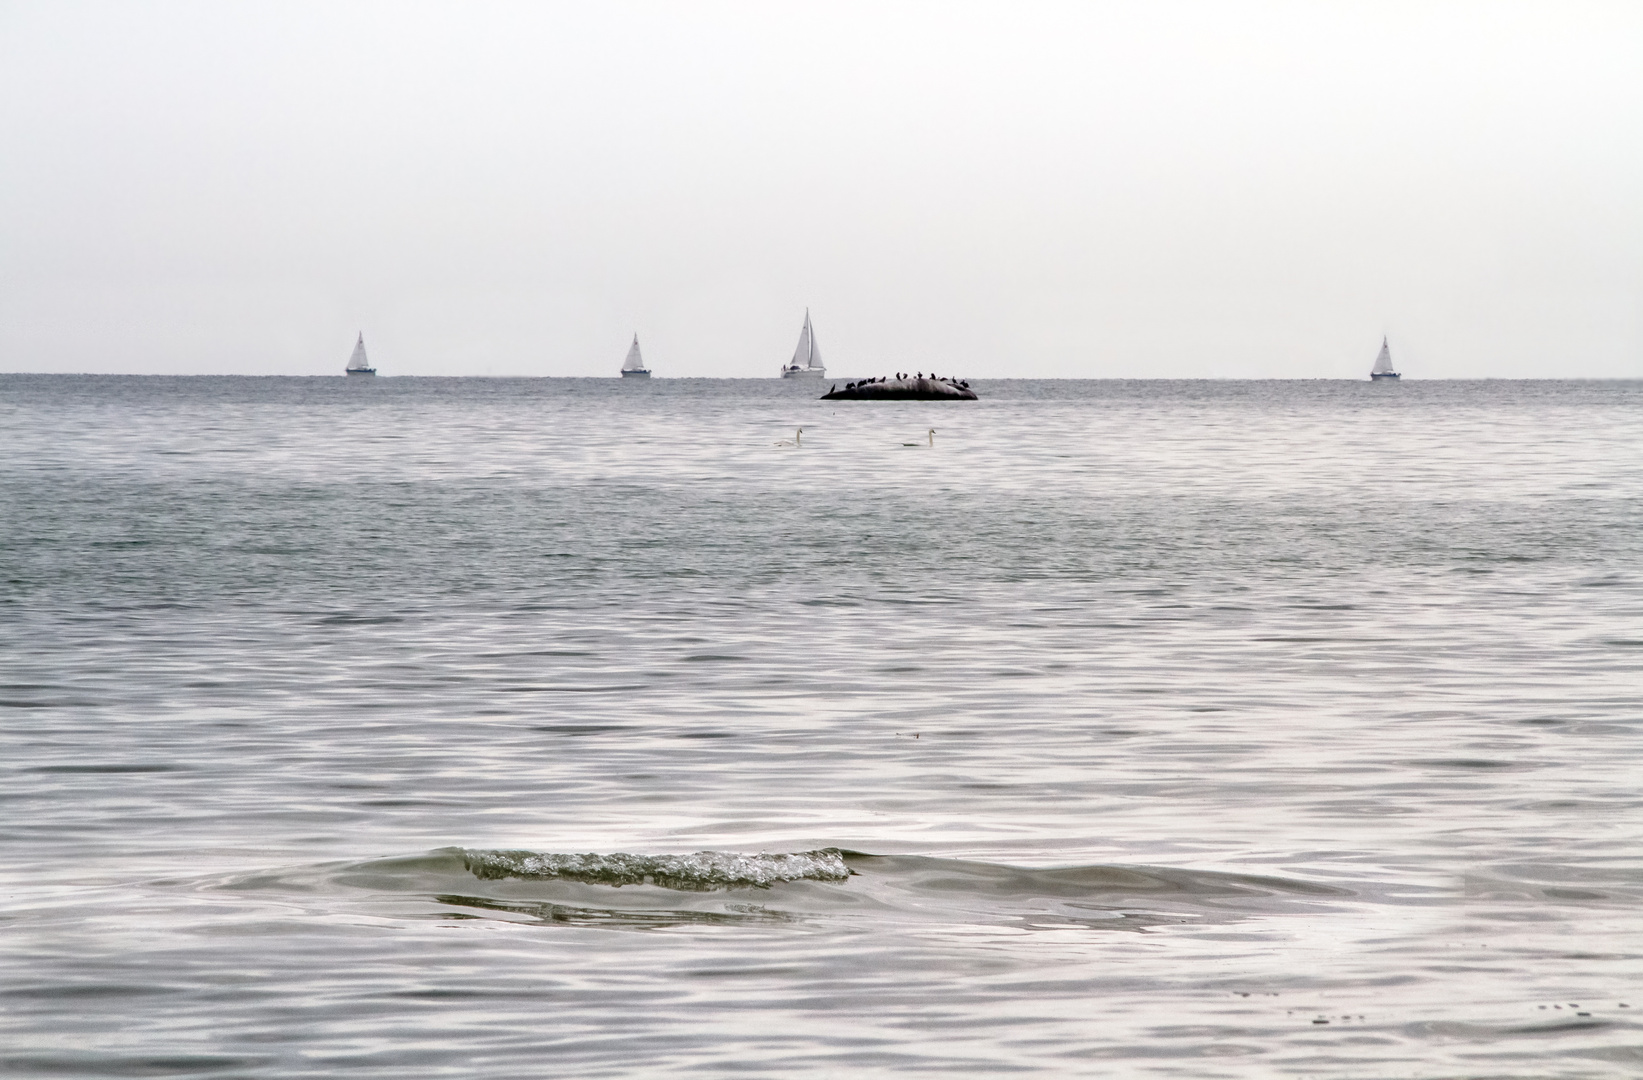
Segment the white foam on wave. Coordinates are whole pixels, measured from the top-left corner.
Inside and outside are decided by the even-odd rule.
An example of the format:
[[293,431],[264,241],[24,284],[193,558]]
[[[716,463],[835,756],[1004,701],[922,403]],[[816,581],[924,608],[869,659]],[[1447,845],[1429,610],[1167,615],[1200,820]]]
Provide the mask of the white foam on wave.
[[540,853],[525,851],[461,851],[467,869],[480,879],[564,879],[615,886],[646,883],[680,890],[706,890],[737,887],[766,887],[783,882],[806,880],[840,882],[852,875],[840,850],[831,848],[797,853],[757,854],[705,851],[682,855]]

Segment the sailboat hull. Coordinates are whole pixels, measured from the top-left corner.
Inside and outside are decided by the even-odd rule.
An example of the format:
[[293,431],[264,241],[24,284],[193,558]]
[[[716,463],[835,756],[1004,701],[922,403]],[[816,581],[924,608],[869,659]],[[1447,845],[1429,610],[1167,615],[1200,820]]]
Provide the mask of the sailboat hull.
[[1400,374],[1396,373],[1381,372],[1379,373],[1371,373],[1371,377],[1372,381],[1390,380],[1395,381],[1400,379]]
[[636,378],[649,379],[652,373],[648,370],[623,370],[620,375],[624,378]]
[[795,378],[804,379],[812,378],[817,379],[825,378],[825,368],[795,367],[782,369],[781,377],[785,379]]
[[373,368],[365,368],[363,369],[346,369],[346,376],[375,376],[377,371]]

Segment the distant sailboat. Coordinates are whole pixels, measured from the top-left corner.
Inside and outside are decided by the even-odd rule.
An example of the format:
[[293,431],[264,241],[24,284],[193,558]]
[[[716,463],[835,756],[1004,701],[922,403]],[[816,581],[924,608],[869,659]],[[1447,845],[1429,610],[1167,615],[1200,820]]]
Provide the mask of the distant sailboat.
[[346,375],[351,376],[374,376],[377,370],[368,363],[362,331],[346,367]]
[[796,350],[790,363],[781,369],[781,378],[825,378],[825,368],[816,343],[808,308]]
[[1383,343],[1375,361],[1371,374],[1372,381],[1385,380],[1400,380],[1400,374],[1394,370],[1386,337],[1383,334]]
[[621,371],[621,376],[625,378],[650,378],[651,372],[645,367],[641,353],[636,333]]

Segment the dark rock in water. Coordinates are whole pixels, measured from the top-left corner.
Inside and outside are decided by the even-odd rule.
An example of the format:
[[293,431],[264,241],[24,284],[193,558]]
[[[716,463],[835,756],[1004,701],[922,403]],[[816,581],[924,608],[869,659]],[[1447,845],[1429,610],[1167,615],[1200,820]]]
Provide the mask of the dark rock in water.
[[848,384],[842,389],[835,387],[822,396],[822,400],[977,400],[977,396],[964,381],[918,377],[907,377],[896,379],[884,379]]

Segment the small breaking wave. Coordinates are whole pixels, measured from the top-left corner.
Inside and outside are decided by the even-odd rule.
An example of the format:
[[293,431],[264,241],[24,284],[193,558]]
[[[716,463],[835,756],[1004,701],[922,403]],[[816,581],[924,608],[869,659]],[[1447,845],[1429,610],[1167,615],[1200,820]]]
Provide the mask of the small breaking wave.
[[619,887],[625,885],[653,885],[681,891],[707,891],[743,887],[767,888],[780,883],[799,881],[842,882],[852,875],[841,849],[830,848],[797,853],[757,854],[705,851],[682,855],[536,853],[528,851],[498,851],[457,849],[468,871],[481,880],[523,879],[530,880],[555,879]]
[[1327,910],[1365,902],[1377,886],[1357,881],[1351,888],[1300,879],[1173,867],[1104,864],[1035,868],[935,856],[875,855],[836,847],[787,853],[703,851],[688,854],[568,853],[447,847],[416,854],[260,871],[201,883],[210,888],[266,897],[300,897],[303,908],[325,907],[394,919],[497,920],[552,926],[638,930],[822,924],[845,918],[852,925],[1009,927],[1012,932],[1048,930],[1142,931],[1173,924],[1207,925],[1248,918]]

